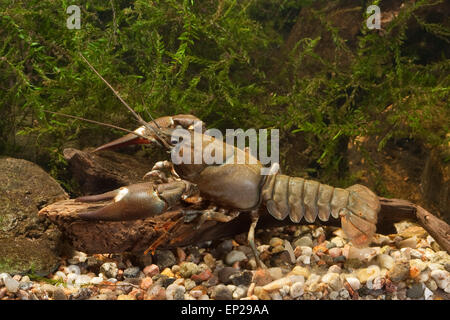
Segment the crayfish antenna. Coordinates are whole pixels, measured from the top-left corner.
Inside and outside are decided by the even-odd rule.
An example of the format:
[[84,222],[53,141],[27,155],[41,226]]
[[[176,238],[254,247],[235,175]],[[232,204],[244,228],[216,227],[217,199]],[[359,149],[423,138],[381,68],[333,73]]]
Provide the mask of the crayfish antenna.
[[81,53],[79,53],[81,57],[88,65],[101,80],[111,89],[116,96],[122,103],[132,114],[138,122],[146,128],[154,132],[155,136],[160,140],[160,143],[164,145],[164,147],[170,150],[171,148],[169,144],[165,140],[162,135],[161,129],[156,122],[149,112],[148,112],[152,120],[156,127],[156,128],[151,126],[138,114],[129,106],[115,89],[108,83],[92,65]]

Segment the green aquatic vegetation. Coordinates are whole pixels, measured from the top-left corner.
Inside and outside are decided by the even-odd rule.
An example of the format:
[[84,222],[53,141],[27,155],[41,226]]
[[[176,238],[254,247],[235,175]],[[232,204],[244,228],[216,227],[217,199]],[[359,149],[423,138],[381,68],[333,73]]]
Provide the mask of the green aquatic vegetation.
[[[315,6],[316,1],[261,0],[181,1],[174,0],[158,1],[133,0],[62,2],[30,0],[0,4],[0,154],[22,155],[42,165],[69,190],[76,188],[70,181],[62,151],[67,146],[83,147],[98,145],[121,133],[117,131],[46,114],[42,110],[48,109],[131,128],[136,124],[117,99],[79,57],[80,51],[121,94],[125,100],[145,117],[148,109],[154,117],[178,113],[193,113],[215,128],[281,128],[283,163],[307,150],[308,163],[306,168],[288,168],[292,172],[301,172],[341,185],[348,183],[346,149],[348,143],[361,136],[378,136],[380,151],[390,139],[405,138],[413,139],[432,147],[448,144],[449,118],[449,26],[429,20],[421,11],[444,2],[422,0],[405,6],[382,32],[371,31],[362,23],[354,45],[350,45],[338,28],[330,22],[326,12]],[[302,10],[312,7],[311,21],[321,34],[300,39],[289,54],[280,53]],[[71,3],[81,6],[81,30],[71,30],[66,27],[66,9]],[[305,139],[304,150],[287,150],[284,146],[288,138]],[[318,50],[329,37],[330,56]],[[362,18],[369,2],[360,0],[357,4]],[[423,38],[416,41],[410,27]]]

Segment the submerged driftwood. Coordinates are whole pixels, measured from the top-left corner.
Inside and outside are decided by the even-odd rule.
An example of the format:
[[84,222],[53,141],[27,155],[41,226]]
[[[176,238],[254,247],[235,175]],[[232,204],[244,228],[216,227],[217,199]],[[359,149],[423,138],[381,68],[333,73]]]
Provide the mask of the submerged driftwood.
[[[194,229],[195,224],[185,224],[182,220],[182,206],[159,216],[142,220],[117,222],[107,221],[89,221],[81,220],[76,214],[80,212],[91,211],[110,202],[92,203],[83,203],[72,200],[65,200],[53,204],[42,209],[39,215],[44,216],[57,225],[62,232],[66,235],[76,249],[88,253],[118,253],[127,251],[137,253],[142,253],[152,245],[157,245],[161,248],[184,246],[201,242],[229,237],[248,231],[251,222],[249,214],[243,213],[233,220],[227,223],[208,221],[197,230]],[[65,149],[64,154],[71,164],[71,168],[74,174],[81,181],[90,180],[90,187],[99,185],[110,190],[119,186],[135,183],[140,180],[151,161],[138,161],[146,163],[136,171],[136,160],[130,156],[122,155],[112,152],[93,153],[89,150]],[[421,207],[405,200],[380,198],[381,206],[377,226],[377,232],[386,234],[395,233],[394,223],[404,220],[410,220],[418,222],[437,242],[443,249],[450,253],[450,226]],[[257,225],[258,229],[265,229],[292,224],[288,218],[283,221],[274,220],[262,207],[260,214],[261,218]],[[332,219],[322,225],[340,226],[340,221]],[[107,190],[93,188],[89,193],[99,193]],[[108,181],[114,181],[114,187],[108,185]]]
[[[167,248],[190,245],[205,241],[221,239],[248,231],[250,224],[250,215],[245,213],[240,214],[237,218],[227,223],[212,221],[205,222],[197,231],[194,223],[183,223],[182,207],[176,208],[159,216],[140,220],[115,222],[116,221],[86,221],[79,218],[77,213],[98,208],[109,203],[105,202],[94,204],[83,203],[72,200],[64,200],[48,206],[42,209],[39,214],[44,216],[57,225],[68,238],[76,249],[88,253],[118,253],[127,251],[140,254],[150,247]],[[437,242],[443,249],[450,253],[450,226],[446,223],[419,206],[405,200],[380,198],[381,206],[377,226],[378,233],[391,233],[395,231],[393,224],[405,220],[410,220],[418,222]],[[275,220],[263,208],[260,213],[261,217],[256,228],[264,229],[293,224],[289,219],[282,221]],[[339,226],[340,222],[336,219],[322,224],[324,225]]]

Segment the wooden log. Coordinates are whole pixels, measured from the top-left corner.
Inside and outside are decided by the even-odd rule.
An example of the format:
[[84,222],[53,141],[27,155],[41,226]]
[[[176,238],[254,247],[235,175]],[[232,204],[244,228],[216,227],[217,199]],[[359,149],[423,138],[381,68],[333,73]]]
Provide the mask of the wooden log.
[[[43,208],[39,213],[57,225],[70,241],[76,250],[88,253],[118,253],[127,251],[140,254],[153,245],[157,244],[161,248],[169,248],[199,243],[205,241],[221,239],[248,231],[250,224],[250,215],[243,213],[233,220],[227,223],[212,221],[205,222],[197,231],[193,223],[184,223],[181,206],[159,216],[140,220],[115,222],[111,221],[87,221],[79,219],[76,213],[93,210],[109,203],[105,202],[93,204],[77,202],[73,200],[64,200]],[[393,224],[404,220],[410,220],[418,222],[437,242],[443,249],[450,253],[450,226],[419,206],[405,200],[380,198],[381,204],[381,210],[378,218],[377,229],[379,233],[391,233],[396,232]],[[261,217],[257,229],[265,229],[294,224],[288,219],[282,221],[274,220],[264,208],[260,212]],[[340,222],[333,219],[320,225],[340,226]]]

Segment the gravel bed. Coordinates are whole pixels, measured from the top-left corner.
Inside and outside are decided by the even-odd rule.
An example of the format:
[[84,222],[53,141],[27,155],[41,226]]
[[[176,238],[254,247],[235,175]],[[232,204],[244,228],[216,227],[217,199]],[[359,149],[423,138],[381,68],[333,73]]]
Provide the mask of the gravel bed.
[[427,300],[449,299],[450,287],[450,256],[420,227],[411,223],[403,222],[396,225],[397,233],[388,236],[377,235],[369,248],[357,248],[348,243],[340,228],[308,226],[293,226],[256,232],[256,239],[261,258],[267,269],[257,269],[255,260],[244,233],[231,239],[171,250],[157,250],[154,256],[137,257],[128,254],[88,255],[76,251],[73,256],[62,260],[59,270],[45,278],[23,275],[0,274],[0,300],[35,300],[193,300],[315,300],[319,299],[332,300],[408,300],[412,299]]

